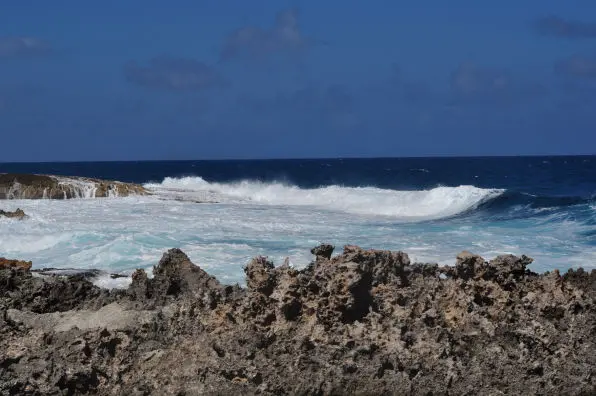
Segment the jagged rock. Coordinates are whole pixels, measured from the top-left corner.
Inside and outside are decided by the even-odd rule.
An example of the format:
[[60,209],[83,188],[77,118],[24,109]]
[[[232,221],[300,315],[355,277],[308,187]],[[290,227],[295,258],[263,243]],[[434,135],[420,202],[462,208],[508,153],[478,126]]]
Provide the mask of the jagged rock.
[[246,266],[247,289],[223,285],[194,264],[178,249],[169,250],[154,268],[152,279],[142,270],[135,271],[128,291],[103,291],[77,277],[32,277],[30,272],[13,268],[0,269],[0,394],[239,394],[414,394],[593,394],[596,389],[596,287],[596,271],[535,274],[526,268],[531,261],[528,257],[500,256],[490,262],[470,253],[459,254],[455,267],[411,263],[406,253],[363,249],[347,245],[341,255],[315,254],[316,260],[300,271],[285,263],[277,268],[264,257],[256,257]]
[[143,269],[137,269],[132,275],[132,282],[128,289],[128,294],[137,300],[144,301],[151,298],[149,279],[146,273]]
[[276,281],[276,276],[273,270],[274,266],[272,262],[268,261],[266,257],[256,257],[246,266],[245,271],[247,279],[247,286],[249,290],[254,290],[269,296],[273,291]]
[[202,302],[207,306],[215,306],[224,293],[224,287],[213,277],[191,262],[187,255],[179,249],[172,249],[165,253],[160,261],[153,269],[153,278],[149,279],[142,269],[133,273],[132,283],[129,289],[130,293],[140,300],[151,300],[159,305],[165,303],[169,300],[179,298],[192,298]]
[[481,279],[494,281],[504,287],[513,287],[516,281],[519,281],[525,277],[535,275],[525,268],[534,261],[525,255],[520,258],[513,255],[502,255],[489,262],[485,262],[484,258],[465,251],[458,254],[454,273],[455,277],[465,280],[474,279],[478,280]]
[[15,218],[21,220],[26,217],[25,213],[22,209],[18,208],[13,212],[5,211],[4,210],[0,210],[0,217],[3,216],[9,218]]
[[500,283],[504,282],[512,278],[519,280],[526,276],[533,275],[530,271],[525,268],[533,262],[533,259],[524,255],[520,258],[513,255],[500,255],[490,262],[490,267],[494,269],[490,275]]
[[321,257],[325,259],[330,259],[332,254],[334,250],[334,246],[333,246],[329,244],[323,244],[311,249],[311,253],[317,257]]
[[108,181],[90,178],[80,177],[68,177],[48,175],[16,174],[0,174],[0,199],[63,199],[89,197],[125,196],[134,195],[146,195],[150,192],[140,185],[132,183],[126,183],[115,181]]
[[29,310],[38,313],[43,313],[102,306],[112,301],[115,294],[95,286],[81,275],[43,277],[33,276],[30,270],[32,263],[28,262],[11,260],[4,261],[7,265],[0,260],[0,307]]
[[[579,288],[589,290],[596,292],[596,271],[593,270],[587,273],[583,268],[576,269],[578,270],[571,269],[566,273],[564,274],[563,279]],[[556,271],[557,276],[559,271]]]
[[477,277],[478,274],[482,273],[486,266],[483,258],[477,255],[471,253],[467,251],[464,251],[457,255],[455,267],[456,276],[465,280],[471,279]]

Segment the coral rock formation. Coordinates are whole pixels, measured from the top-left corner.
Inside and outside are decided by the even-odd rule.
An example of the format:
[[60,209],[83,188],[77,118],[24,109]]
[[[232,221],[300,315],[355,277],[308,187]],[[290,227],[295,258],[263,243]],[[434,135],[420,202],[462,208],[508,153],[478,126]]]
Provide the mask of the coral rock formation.
[[0,270],[5,269],[13,268],[17,268],[22,269],[28,271],[30,270],[32,266],[32,261],[12,260],[0,257]]
[[25,212],[22,209],[18,208],[16,210],[12,212],[8,211],[0,210],[0,217],[14,218],[20,220],[24,219],[26,216]]
[[142,186],[137,184],[78,177],[67,177],[44,175],[20,174],[0,174],[0,199],[58,199],[107,197],[111,196],[148,195],[148,191]]
[[333,247],[325,246],[312,250],[317,259],[300,271],[286,264],[276,267],[264,257],[256,257],[245,267],[247,288],[223,285],[193,263],[179,249],[171,249],[154,268],[152,277],[138,269],[128,290],[102,291],[81,277],[34,278],[25,268],[0,268],[0,394],[187,394],[256,394],[269,395],[292,394],[435,394],[593,394],[596,389],[596,272],[570,271],[562,276],[557,272],[537,275],[526,268],[531,261],[528,257],[501,256],[489,262],[466,251],[458,256],[455,267],[411,263],[406,253],[345,247],[343,253],[331,258]]

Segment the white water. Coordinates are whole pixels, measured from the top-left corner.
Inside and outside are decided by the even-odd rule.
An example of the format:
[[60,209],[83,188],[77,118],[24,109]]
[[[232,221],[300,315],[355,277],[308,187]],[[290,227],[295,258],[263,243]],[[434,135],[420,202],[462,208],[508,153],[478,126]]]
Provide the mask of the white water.
[[59,184],[65,186],[71,193],[75,197],[81,199],[90,199],[96,197],[97,185],[93,182],[83,180],[60,177],[58,178]]
[[218,196],[222,202],[248,202],[267,205],[308,206],[360,215],[371,215],[390,216],[401,221],[413,221],[437,219],[455,215],[475,207],[481,203],[502,194],[505,190],[493,189],[483,189],[472,186],[442,187],[420,191],[399,191],[382,189],[371,187],[351,187],[331,186],[314,189],[303,189],[278,183],[264,183],[256,181],[244,181],[236,183],[209,183],[199,177],[176,178],[167,178],[160,184],[148,184],[144,186],[162,194],[186,192],[190,196],[205,197],[210,201],[216,200]]
[[[526,254],[536,259],[533,269],[538,271],[575,266],[594,267],[596,252],[593,245],[587,245],[574,236],[582,231],[582,225],[571,221],[537,221],[530,219],[480,224],[462,219],[429,220],[449,217],[470,209],[502,192],[466,186],[409,192],[364,188],[331,187],[308,190],[286,185],[245,182],[230,184],[210,184],[199,178],[167,179],[161,184],[147,185],[159,193],[155,196],[107,199],[39,200],[3,201],[4,210],[24,209],[30,217],[23,221],[0,219],[0,256],[32,260],[35,267],[97,268],[113,272],[129,273],[136,268],[150,269],[167,249],[177,247],[183,249],[193,261],[225,282],[243,282],[242,266],[258,254],[268,255],[278,264],[288,255],[292,264],[300,267],[311,261],[310,248],[322,242],[334,243],[340,249],[343,244],[357,244],[367,248],[403,250],[415,261],[427,261],[452,264],[460,250],[469,250],[489,258],[503,253]],[[200,196],[220,203],[194,204]],[[112,284],[109,280],[102,278],[101,285]]]
[[[55,178],[64,191],[64,196],[65,200],[69,196],[81,199],[89,199],[96,198],[96,193],[98,188],[96,183],[92,181],[79,178],[74,178],[55,176]],[[19,198],[22,185],[16,181],[10,188],[7,194],[9,199]],[[118,197],[118,193],[117,189],[111,189],[107,192],[109,197]],[[48,198],[48,189],[46,188],[43,192],[43,197],[44,199]]]

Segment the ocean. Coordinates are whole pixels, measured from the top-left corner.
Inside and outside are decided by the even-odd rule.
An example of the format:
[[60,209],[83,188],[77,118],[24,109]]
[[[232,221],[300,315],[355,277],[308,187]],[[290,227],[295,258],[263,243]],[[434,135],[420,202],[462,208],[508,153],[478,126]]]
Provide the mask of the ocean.
[[[367,248],[402,250],[409,254],[412,261],[453,264],[459,251],[468,250],[488,258],[507,253],[534,257],[531,269],[538,272],[575,267],[596,268],[596,156],[550,157],[422,158],[270,160],[96,162],[66,163],[0,163],[0,173],[35,173],[102,178],[143,184],[156,194],[142,197],[77,199],[62,201],[38,200],[14,200],[0,202],[0,209],[11,210],[21,207],[30,217],[24,221],[0,219],[0,256],[34,261],[34,267],[95,268],[126,275],[137,268],[151,269],[167,249],[179,246],[197,264],[226,283],[243,282],[243,266],[255,255],[266,255],[279,264],[288,256],[292,265],[302,267],[312,260],[309,249],[322,242],[334,244],[339,249],[346,244],[355,244]],[[117,282],[106,278],[100,282]]]

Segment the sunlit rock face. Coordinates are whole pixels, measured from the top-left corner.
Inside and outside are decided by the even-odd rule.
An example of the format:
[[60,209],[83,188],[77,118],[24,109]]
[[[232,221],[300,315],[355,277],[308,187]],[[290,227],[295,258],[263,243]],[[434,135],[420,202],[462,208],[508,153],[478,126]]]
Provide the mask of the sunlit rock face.
[[145,195],[149,192],[142,186],[137,184],[80,177],[69,177],[40,175],[18,174],[0,174],[0,199],[60,199],[83,198],[116,197],[122,197],[132,195]]

